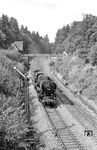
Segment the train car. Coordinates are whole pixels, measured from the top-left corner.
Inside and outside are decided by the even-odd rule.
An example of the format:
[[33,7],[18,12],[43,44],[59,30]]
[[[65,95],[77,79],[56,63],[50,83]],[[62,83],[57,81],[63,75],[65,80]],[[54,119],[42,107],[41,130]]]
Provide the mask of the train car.
[[39,85],[38,79],[39,81],[38,77],[43,74],[41,71],[42,70],[35,70],[34,73],[34,79],[33,77],[34,82],[34,86],[36,90],[37,90],[37,89]]
[[41,73],[38,73],[35,79],[35,86],[38,93],[41,89],[40,84],[41,86],[41,81],[42,81],[46,78],[43,73],[39,72]]

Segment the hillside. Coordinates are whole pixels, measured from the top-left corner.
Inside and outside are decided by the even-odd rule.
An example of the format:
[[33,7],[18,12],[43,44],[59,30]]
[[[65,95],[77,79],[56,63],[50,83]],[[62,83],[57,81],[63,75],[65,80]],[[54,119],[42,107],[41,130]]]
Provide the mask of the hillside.
[[87,62],[91,62],[94,66],[96,62],[96,56],[97,42],[97,17],[90,14],[91,15],[84,15],[82,21],[75,21],[70,25],[65,26],[61,29],[58,30],[56,35],[56,39],[54,44],[53,51],[55,53],[62,53],[64,51],[71,55],[74,54],[78,55],[81,58]]
[[53,52],[56,53],[62,53],[64,50],[68,55],[66,56],[61,57],[63,58],[58,58],[55,64],[55,67],[58,72],[61,73],[64,80],[66,86],[67,86],[74,92],[79,92],[79,93],[96,102],[97,102],[97,17],[92,15],[85,15],[83,19],[83,21],[75,21],[70,25],[72,26],[66,25],[68,26],[61,28],[63,29],[59,29],[56,35],[56,40],[54,44],[54,47]]

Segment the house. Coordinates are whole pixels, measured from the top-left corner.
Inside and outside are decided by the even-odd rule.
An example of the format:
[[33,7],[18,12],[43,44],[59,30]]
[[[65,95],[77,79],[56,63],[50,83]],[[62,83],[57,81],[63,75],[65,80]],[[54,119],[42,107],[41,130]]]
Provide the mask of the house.
[[23,41],[16,41],[10,45],[8,49],[18,51],[22,53],[23,49]]

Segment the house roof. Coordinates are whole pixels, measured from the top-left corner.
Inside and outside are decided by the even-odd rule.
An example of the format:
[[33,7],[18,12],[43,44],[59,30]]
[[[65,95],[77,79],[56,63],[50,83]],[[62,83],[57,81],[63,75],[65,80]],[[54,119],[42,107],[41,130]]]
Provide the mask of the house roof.
[[14,44],[17,48],[19,51],[23,51],[23,41],[15,41]]
[[8,49],[19,51],[23,51],[23,41],[16,41],[10,45]]

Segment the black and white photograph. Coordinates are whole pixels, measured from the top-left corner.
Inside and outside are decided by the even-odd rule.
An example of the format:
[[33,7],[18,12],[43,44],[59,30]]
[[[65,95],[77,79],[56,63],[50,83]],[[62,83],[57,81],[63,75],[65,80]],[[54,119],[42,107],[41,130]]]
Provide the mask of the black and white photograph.
[[0,150],[97,150],[97,4],[96,0],[30,0],[1,0],[0,3]]

